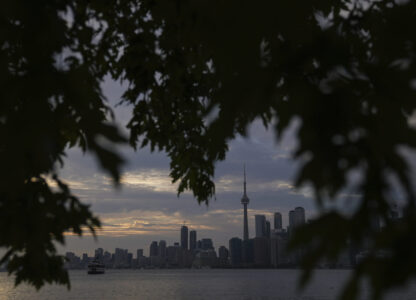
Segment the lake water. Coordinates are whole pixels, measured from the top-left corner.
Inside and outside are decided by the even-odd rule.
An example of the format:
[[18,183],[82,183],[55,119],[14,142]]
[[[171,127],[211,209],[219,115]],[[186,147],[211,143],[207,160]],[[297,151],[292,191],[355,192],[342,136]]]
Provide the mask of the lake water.
[[[38,292],[32,286],[22,285],[16,288],[13,287],[13,278],[7,276],[7,273],[0,273],[0,300],[44,300],[53,299],[66,300],[95,299],[99,300],[166,299],[210,299],[217,300],[228,299],[249,300],[253,299],[310,300],[336,299],[342,285],[349,276],[350,271],[344,270],[317,270],[311,284],[301,293],[296,290],[299,270],[242,270],[207,269],[203,270],[108,270],[104,275],[87,275],[85,271],[70,271],[72,287],[69,292],[64,286],[50,285],[43,288]],[[412,284],[407,288],[390,293],[387,298],[397,300],[411,300],[416,299],[416,284]],[[367,299],[368,295],[364,295],[361,299]]]

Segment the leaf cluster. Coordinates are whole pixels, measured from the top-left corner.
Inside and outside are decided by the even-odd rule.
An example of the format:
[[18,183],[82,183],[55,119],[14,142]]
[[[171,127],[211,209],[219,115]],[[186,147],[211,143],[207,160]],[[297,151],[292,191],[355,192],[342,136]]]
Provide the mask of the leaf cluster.
[[100,84],[107,73],[107,63],[112,57],[95,41],[102,30],[93,20],[98,12],[91,9],[92,4],[81,1],[18,1],[2,1],[0,5],[0,175],[0,247],[5,247],[7,251],[0,263],[8,262],[8,272],[16,275],[16,284],[26,280],[39,288],[46,282],[56,282],[69,285],[68,274],[63,268],[64,259],[56,252],[56,244],[64,244],[64,233],[71,232],[80,236],[86,227],[94,233],[100,224],[92,212],[71,193],[67,185],[58,178],[57,169],[62,162],[68,148],[77,147],[95,154],[99,163],[112,177],[117,184],[119,178],[119,168],[123,160],[114,150],[107,147],[106,143],[126,143],[111,118],[111,112],[102,93]]

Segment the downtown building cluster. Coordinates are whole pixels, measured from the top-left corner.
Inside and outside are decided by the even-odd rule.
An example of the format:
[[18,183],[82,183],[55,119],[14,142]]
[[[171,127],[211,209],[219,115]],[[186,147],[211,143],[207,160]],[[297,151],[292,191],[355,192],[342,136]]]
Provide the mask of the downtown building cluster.
[[271,226],[271,222],[267,220],[265,215],[255,215],[255,237],[251,239],[247,238],[241,239],[237,237],[231,238],[229,242],[230,266],[236,268],[265,268],[292,267],[298,265],[301,253],[297,252],[288,253],[286,250],[289,238],[294,230],[299,226],[305,224],[305,211],[303,207],[297,207],[289,212],[289,223],[287,227],[283,229],[282,214],[279,212],[274,212],[273,227]]
[[[245,168],[244,173],[243,195],[240,202],[243,206],[243,239],[236,237],[229,240],[229,263],[232,268],[280,268],[297,267],[306,250],[287,251],[287,245],[295,230],[306,223],[305,210],[303,207],[297,207],[293,210],[289,210],[288,219],[289,223],[285,230],[283,227],[282,216],[281,212],[275,212],[273,220],[274,226],[272,230],[271,223],[267,220],[265,215],[255,215],[255,237],[252,239],[249,238],[247,207],[250,201],[247,195]],[[351,267],[351,258],[350,251],[345,251],[331,267]],[[329,267],[328,263],[323,261],[318,267]]]
[[[203,268],[207,267],[232,268],[288,268],[297,267],[304,253],[303,250],[287,252],[288,242],[296,228],[306,223],[305,211],[304,207],[297,207],[288,212],[288,225],[284,229],[281,212],[275,212],[273,216],[273,228],[265,215],[255,215],[255,237],[250,239],[249,235],[247,207],[250,201],[246,192],[246,178],[244,170],[244,188],[241,203],[243,207],[243,238],[234,237],[229,240],[229,247],[220,246],[217,253],[211,238],[204,238],[197,241],[197,232],[193,230],[189,231],[188,227],[184,225],[180,228],[180,241],[168,246],[164,240],[151,242],[149,249],[149,256],[143,256],[143,249],[137,249],[136,257],[125,249],[116,248],[114,253],[109,253],[101,248],[95,249],[95,257],[89,257],[84,253],[81,258],[70,252],[66,253],[67,262],[65,266],[69,269],[81,269],[86,268],[89,262],[94,259],[98,259],[108,268]],[[347,268],[352,266],[359,251],[349,248],[341,254],[335,262],[328,262],[322,261],[318,267],[336,267]]]
[[[80,258],[72,252],[66,252],[67,262],[65,266],[69,269],[86,269],[90,261],[97,259],[103,263],[107,269],[173,268],[281,268],[296,267],[302,254],[301,251],[288,253],[286,251],[288,241],[293,231],[299,226],[305,224],[305,210],[301,207],[297,207],[289,212],[289,225],[283,229],[282,215],[278,212],[274,212],[273,227],[271,227],[271,222],[267,220],[265,215],[255,215],[255,237],[251,239],[243,239],[236,237],[230,238],[228,247],[220,246],[216,252],[212,238],[204,238],[197,241],[197,230],[191,230],[185,225],[180,228],[180,241],[168,246],[165,240],[151,242],[148,256],[144,256],[143,249],[137,249],[135,256],[126,249],[117,248],[111,253],[100,248],[96,249],[93,257],[89,257],[85,252]],[[350,266],[346,260],[338,266]]]
[[137,249],[135,258],[127,249],[116,248],[114,253],[110,253],[100,248],[96,249],[94,257],[89,257],[85,252],[81,257],[77,256],[72,252],[67,252],[66,257],[67,261],[66,266],[69,269],[83,269],[87,268],[89,262],[95,259],[103,263],[108,270],[112,268],[119,269],[152,268],[184,268],[219,267],[228,265],[228,252],[227,248],[223,246],[219,248],[218,256],[216,252],[211,238],[204,238],[197,241],[197,232],[194,230],[189,231],[188,226],[182,226],[180,230],[180,242],[176,242],[168,247],[165,240],[151,242],[149,249],[149,256],[143,256],[143,249]]
[[[204,238],[197,241],[197,232],[193,230],[189,231],[188,226],[181,226],[180,231],[180,241],[168,247],[165,240],[151,242],[149,249],[149,256],[143,256],[143,249],[137,249],[135,258],[127,249],[116,248],[113,254],[100,248],[96,249],[94,257],[89,257],[85,252],[80,258],[72,252],[66,252],[67,261],[65,266],[69,269],[86,269],[90,261],[97,259],[103,263],[107,269],[171,268],[296,268],[306,250],[286,251],[289,240],[296,228],[306,223],[304,207],[297,207],[288,213],[288,225],[284,229],[281,212],[275,212],[273,216],[273,228],[271,222],[267,220],[265,215],[255,215],[255,237],[250,239],[248,233],[248,226],[243,228],[243,239],[235,236],[229,240],[229,247],[220,246],[216,252],[211,238]],[[350,245],[341,253],[336,260],[328,261],[323,260],[315,267],[320,268],[350,268],[366,255],[368,246],[365,242],[364,245],[354,247]],[[400,221],[399,215],[396,211],[392,211],[391,216],[392,221]],[[381,230],[380,221],[375,221],[373,225],[377,230]],[[248,223],[246,219],[248,214],[244,214],[244,224]],[[384,251],[380,250],[380,255],[384,255]]]

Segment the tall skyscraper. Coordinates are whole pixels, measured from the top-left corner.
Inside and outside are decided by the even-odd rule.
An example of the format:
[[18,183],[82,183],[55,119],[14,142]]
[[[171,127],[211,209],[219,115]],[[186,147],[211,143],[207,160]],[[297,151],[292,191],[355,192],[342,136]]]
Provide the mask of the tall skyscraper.
[[270,239],[269,239],[265,237],[257,237],[255,238],[254,239],[254,264],[258,267],[268,267],[270,263]]
[[275,268],[279,265],[278,254],[278,250],[279,243],[278,238],[279,238],[277,234],[273,233],[272,235],[271,233],[270,244],[270,262],[271,266]]
[[266,220],[265,225],[266,225],[265,228],[266,229],[265,232],[265,236],[268,238],[270,238],[271,229],[271,225],[269,221]]
[[149,252],[149,256],[157,256],[158,254],[158,245],[157,241],[153,241],[150,246]]
[[274,217],[274,229],[277,230],[282,229],[282,217],[281,213],[277,212],[275,212]]
[[242,244],[242,257],[243,263],[247,265],[248,266],[254,263],[254,239],[248,239],[250,240],[243,241]]
[[126,267],[131,268],[133,259],[133,255],[132,253],[128,253],[127,251],[127,262]]
[[143,257],[143,249],[137,249],[137,258]]
[[231,266],[240,266],[242,263],[242,241],[240,238],[236,237],[229,239],[229,253]]
[[184,249],[188,249],[188,227],[184,225],[181,228],[181,247]]
[[248,226],[248,225],[247,206],[249,202],[249,199],[246,193],[246,179],[245,164],[244,167],[244,192],[241,202],[243,204],[244,212],[244,227],[243,240],[245,241],[249,239]]
[[229,253],[228,249],[224,246],[220,246],[218,251],[219,255],[219,260],[220,266],[224,266],[227,265],[228,261]]
[[195,230],[191,230],[190,233],[190,250],[195,250],[197,247],[197,232]]
[[289,212],[289,230],[292,230],[295,225],[295,212],[296,211],[292,210],[290,211]]
[[279,232],[275,232],[271,235],[270,242],[270,257],[271,261],[270,262],[272,266],[273,267],[277,267],[286,265],[290,262],[290,258],[294,256],[292,255],[288,255],[286,251],[288,237],[286,232],[281,231]]
[[305,209],[302,207],[296,207],[294,211],[294,226],[299,226],[305,224]]
[[[114,264],[116,268],[125,267],[126,267],[128,258],[128,251],[125,249],[116,248],[115,250],[114,259]],[[156,246],[157,247],[157,243]],[[157,248],[156,249],[157,252]]]
[[95,251],[95,258],[101,260],[103,256],[104,251],[103,248],[97,248]]
[[266,235],[266,219],[264,215],[255,215],[255,223],[256,237],[265,237]]
[[205,238],[201,240],[201,248],[204,250],[214,249],[213,242],[211,238]]
[[158,256],[162,258],[165,258],[166,256],[166,241],[162,240],[159,242],[158,251]]

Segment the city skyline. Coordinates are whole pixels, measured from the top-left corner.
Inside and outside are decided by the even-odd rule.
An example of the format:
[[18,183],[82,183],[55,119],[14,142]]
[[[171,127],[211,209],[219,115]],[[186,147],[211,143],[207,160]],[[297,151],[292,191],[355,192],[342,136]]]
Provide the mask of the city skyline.
[[[98,248],[94,250],[94,256],[90,257],[88,252],[78,256],[73,252],[66,252],[66,269],[85,269],[93,259],[101,261],[106,268],[128,269],[155,268],[298,268],[302,258],[305,253],[305,249],[299,249],[295,251],[286,251],[287,247],[295,229],[307,223],[306,211],[304,207],[298,206],[293,208],[287,212],[286,225],[283,211],[268,212],[254,215],[254,230],[251,231],[248,225],[248,212],[247,207],[250,201],[247,195],[246,169],[244,164],[243,175],[243,195],[240,202],[243,206],[242,214],[243,218],[241,226],[242,234],[228,237],[228,249],[225,243],[216,243],[212,237],[205,237],[199,238],[196,228],[189,228],[184,221],[179,230],[176,242],[168,243],[163,239],[158,241],[153,238],[148,248],[148,256],[146,256],[146,247],[130,250],[116,247],[114,253],[109,252],[108,249]],[[316,268],[351,268],[366,255],[367,249],[365,244],[359,246],[351,244],[347,244],[342,252],[333,260],[323,260],[316,264]],[[391,220],[399,220],[399,211],[392,211]],[[376,227],[379,231],[382,224],[378,221]],[[253,232],[253,237],[249,235],[249,231]]]
[[[225,161],[218,163],[215,173],[216,199],[212,199],[209,206],[199,205],[190,192],[186,192],[178,198],[176,190],[177,184],[172,184],[169,175],[169,160],[164,153],[151,153],[147,147],[136,152],[129,148],[121,149],[126,161],[120,188],[114,188],[112,182],[99,168],[91,156],[82,154],[79,150],[69,150],[63,169],[58,170],[75,194],[85,203],[91,205],[92,211],[100,217],[104,229],[98,232],[97,244],[87,231],[83,238],[67,235],[67,245],[59,248],[62,253],[71,248],[80,252],[97,247],[106,248],[114,244],[120,245],[124,248],[133,250],[137,242],[141,243],[143,248],[151,241],[151,237],[157,235],[161,239],[171,242],[175,240],[176,228],[185,223],[196,228],[200,236],[212,236],[222,244],[227,242],[229,236],[241,235],[242,214],[243,208],[240,202],[243,183],[242,172],[243,164],[246,163],[249,195],[251,200],[248,209],[248,215],[266,214],[270,220],[274,210],[282,212],[284,222],[287,222],[287,214],[293,207],[300,206],[305,207],[310,215],[315,215],[315,206],[313,196],[308,188],[297,190],[293,187],[294,175],[298,165],[290,160],[290,153],[295,147],[296,122],[291,131],[287,132],[282,142],[277,145],[271,132],[265,129],[259,120],[248,129],[248,138],[238,138],[230,144],[230,150]],[[129,120],[130,108],[115,105],[125,87],[108,79],[103,85],[105,94],[114,108],[116,119],[122,126]],[[346,193],[339,198],[348,198],[357,199],[357,196]],[[249,228],[254,228],[254,219],[249,217],[248,222]]]
[[[160,242],[164,243],[165,247],[168,245],[174,245],[184,249],[193,250],[199,247],[192,248],[192,236],[195,235],[195,247],[200,241],[208,239],[212,241],[214,249],[218,252],[221,247],[228,247],[229,242],[224,244],[217,244],[212,237],[204,237],[200,238],[197,230],[185,225],[181,225],[177,231],[177,240],[169,243],[165,240],[158,240],[154,239],[149,243],[148,247],[132,249],[125,249],[116,245],[111,249],[107,249],[100,247],[85,252],[67,251],[81,256],[85,254],[91,255],[89,254],[97,253],[97,249],[108,251],[120,249],[128,251],[130,253],[141,253],[141,256],[157,256],[157,248]],[[281,222],[280,225],[276,223],[272,223],[276,214],[280,214],[282,217],[282,212],[269,212],[266,214],[252,216],[254,220],[252,229],[253,235],[248,238],[252,239],[266,236],[266,227],[259,224],[262,223],[269,223],[271,227],[269,227],[267,235],[270,237],[272,231],[278,231],[289,232],[291,226],[294,227],[303,224],[307,221],[306,216],[306,212],[303,207],[295,207],[290,210],[287,217],[288,223]],[[292,212],[297,212],[299,208],[303,210],[303,221],[300,222],[289,219]],[[233,238],[238,238],[244,241],[244,229],[241,236],[237,235],[229,237],[229,240]],[[271,215],[273,220],[266,218]],[[257,222],[260,220],[261,218],[261,222]],[[242,228],[244,225],[242,222]]]
[[[300,252],[288,253],[285,249],[293,231],[296,227],[306,224],[305,211],[303,207],[297,207],[289,212],[289,224],[283,229],[281,220],[276,220],[277,216],[281,216],[280,212],[274,212],[275,225],[271,228],[269,220],[263,215],[255,215],[255,238],[248,238],[247,213],[246,205],[244,207],[243,239],[234,236],[229,239],[228,248],[223,245],[215,247],[212,238],[197,239],[197,232],[188,228],[185,224],[180,227],[179,236],[179,242],[175,242],[171,246],[164,240],[150,242],[148,256],[144,255],[144,249],[137,249],[135,258],[134,253],[126,249],[116,247],[113,253],[106,249],[100,248],[95,249],[93,257],[84,252],[80,256],[73,252],[65,252],[66,260],[65,264],[67,269],[86,269],[92,261],[99,261],[105,268],[128,269],[153,268],[199,268],[203,267],[216,268],[288,268],[298,267]],[[353,260],[352,256],[347,255],[339,261],[338,266],[351,267]],[[244,171],[244,195],[242,199],[247,201],[246,188],[246,177]],[[243,205],[248,203],[244,200]]]
[[[282,223],[282,212],[273,212],[273,223],[263,215],[254,215],[255,223],[254,234],[252,238],[248,236],[247,219],[247,212],[246,177],[244,172],[243,213],[244,218],[242,238],[235,236],[229,238],[228,246],[217,244],[211,237],[198,239],[197,231],[183,224],[178,231],[178,241],[170,245],[164,240],[154,240],[150,243],[147,257],[143,249],[136,249],[135,253],[126,249],[116,247],[113,253],[107,249],[99,248],[95,249],[92,257],[87,253],[77,254],[73,252],[66,252],[66,258],[65,267],[69,269],[85,269],[93,261],[99,261],[105,268],[116,269],[192,268],[298,268],[307,249],[301,248],[294,251],[287,251],[287,247],[296,229],[308,222],[304,207],[296,207],[289,211],[287,224]],[[369,245],[365,243],[359,245],[352,243],[347,243],[342,251],[335,258],[321,260],[315,264],[315,268],[352,268],[368,254]],[[400,220],[400,214],[397,209],[390,212],[390,220],[395,222]],[[383,224],[379,221],[374,223],[374,230],[380,231]]]

